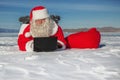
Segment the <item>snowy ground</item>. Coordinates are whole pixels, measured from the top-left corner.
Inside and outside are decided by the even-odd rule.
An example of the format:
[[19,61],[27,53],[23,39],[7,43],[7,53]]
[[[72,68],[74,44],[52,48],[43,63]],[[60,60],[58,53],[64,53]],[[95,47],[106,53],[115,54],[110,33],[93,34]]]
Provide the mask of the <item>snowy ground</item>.
[[18,50],[17,43],[17,39],[16,34],[4,34],[0,33],[0,80],[120,80],[120,33],[102,33],[101,46],[101,48],[97,49],[69,49],[61,51],[47,52],[41,52],[37,53],[33,52],[34,53],[26,52],[22,52]]

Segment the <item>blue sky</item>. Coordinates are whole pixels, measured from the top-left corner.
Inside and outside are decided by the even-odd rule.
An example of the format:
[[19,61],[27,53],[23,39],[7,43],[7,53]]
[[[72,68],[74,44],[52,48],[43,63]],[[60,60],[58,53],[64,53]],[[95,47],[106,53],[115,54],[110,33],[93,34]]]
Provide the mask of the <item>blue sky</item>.
[[29,15],[30,9],[36,6],[41,5],[46,6],[49,11],[50,14],[53,14],[61,16],[61,20],[59,24],[62,28],[81,28],[88,27],[86,28],[95,27],[106,27],[110,26],[115,27],[120,27],[120,0],[0,0],[0,28],[14,28],[19,29],[20,27],[20,22],[18,20],[19,17],[22,16]]

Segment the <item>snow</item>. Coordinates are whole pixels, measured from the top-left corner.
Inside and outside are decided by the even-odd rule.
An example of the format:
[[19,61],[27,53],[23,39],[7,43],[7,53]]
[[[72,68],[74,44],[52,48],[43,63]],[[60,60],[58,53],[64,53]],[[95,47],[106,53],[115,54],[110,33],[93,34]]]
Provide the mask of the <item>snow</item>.
[[101,45],[100,48],[96,49],[68,49],[60,51],[46,52],[22,52],[18,50],[17,43],[17,38],[16,34],[8,34],[0,33],[0,80],[120,80],[120,33],[102,33]]

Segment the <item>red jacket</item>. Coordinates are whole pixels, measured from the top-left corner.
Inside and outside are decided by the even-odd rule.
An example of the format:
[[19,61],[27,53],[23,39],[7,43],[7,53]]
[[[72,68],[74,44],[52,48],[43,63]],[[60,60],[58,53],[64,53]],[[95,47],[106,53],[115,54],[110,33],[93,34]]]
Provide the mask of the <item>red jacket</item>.
[[[30,25],[28,24],[23,24],[21,27],[20,31],[18,35],[18,44],[19,50],[24,51],[33,51],[33,38],[30,34]],[[56,24],[55,29],[54,27],[53,32],[51,36],[53,36],[57,37],[57,41],[60,46],[61,46],[60,49],[65,49],[66,47],[66,41],[65,41],[63,33],[61,27]]]

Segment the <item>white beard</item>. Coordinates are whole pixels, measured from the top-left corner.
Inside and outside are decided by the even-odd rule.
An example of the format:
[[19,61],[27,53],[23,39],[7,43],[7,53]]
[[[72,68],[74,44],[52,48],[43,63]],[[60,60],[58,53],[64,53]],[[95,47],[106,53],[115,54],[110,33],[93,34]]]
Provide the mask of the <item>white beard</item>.
[[54,26],[55,28],[55,24],[53,20],[49,18],[46,18],[45,22],[39,25],[37,25],[35,24],[35,20],[32,20],[30,26],[30,32],[33,37],[47,37],[51,36],[51,35],[53,31]]

